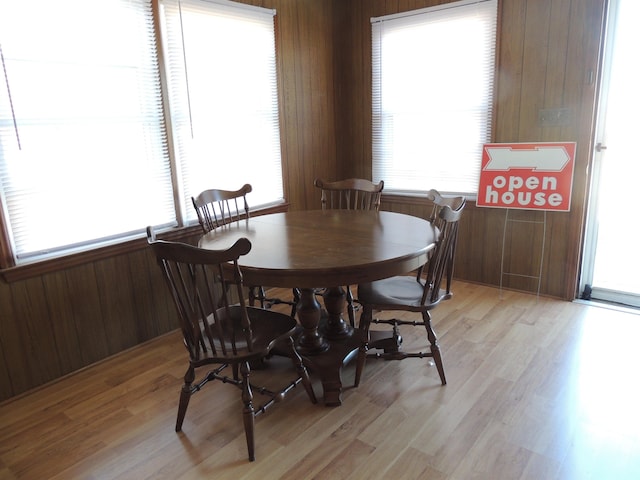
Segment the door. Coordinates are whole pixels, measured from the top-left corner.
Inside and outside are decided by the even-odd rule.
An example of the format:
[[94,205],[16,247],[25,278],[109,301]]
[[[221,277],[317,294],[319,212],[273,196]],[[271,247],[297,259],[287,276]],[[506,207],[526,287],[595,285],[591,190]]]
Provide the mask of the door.
[[605,63],[600,101],[594,162],[581,283],[583,298],[608,301],[640,307],[640,253],[638,249],[638,234],[640,230],[637,212],[640,186],[640,123],[638,119],[640,112],[640,57],[637,52],[637,47],[640,43],[640,30],[637,23],[640,16],[640,2],[636,0],[610,0],[609,19],[605,51]]

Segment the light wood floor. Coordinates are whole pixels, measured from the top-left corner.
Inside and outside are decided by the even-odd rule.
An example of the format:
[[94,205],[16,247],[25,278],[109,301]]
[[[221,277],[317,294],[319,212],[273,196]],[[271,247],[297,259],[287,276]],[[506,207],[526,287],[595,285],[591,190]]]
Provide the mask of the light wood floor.
[[[565,302],[457,282],[453,299],[434,310],[434,322],[443,352],[448,385],[440,386],[436,369],[425,359],[410,359],[399,362],[369,361],[361,387],[345,389],[341,408],[310,404],[302,388],[256,420],[257,461],[248,463],[237,389],[215,382],[193,397],[181,435],[173,431],[186,354],[176,333],[165,336],[22,397],[0,405],[0,479],[247,479],[560,479],[640,479],[640,390],[638,370],[640,316],[576,303]],[[344,385],[353,383],[353,364],[344,369]],[[285,367],[277,360],[272,368],[275,372]],[[420,341],[407,333],[407,344]]]

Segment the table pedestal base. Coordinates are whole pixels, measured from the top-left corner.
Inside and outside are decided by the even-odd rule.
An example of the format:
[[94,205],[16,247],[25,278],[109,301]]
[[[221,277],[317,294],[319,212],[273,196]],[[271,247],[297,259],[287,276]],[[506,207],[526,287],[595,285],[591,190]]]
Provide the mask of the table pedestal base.
[[341,370],[343,366],[356,356],[357,352],[363,341],[362,332],[355,330],[342,319],[342,313],[346,304],[346,296],[343,289],[339,287],[327,288],[323,295],[327,316],[326,321],[321,321],[321,310],[320,305],[315,298],[315,293],[313,289],[301,289],[301,296],[297,311],[299,321],[302,327],[302,332],[296,342],[296,346],[306,366],[312,374],[318,375],[322,383],[325,406],[338,406],[342,404],[341,394],[342,390]]
[[360,330],[355,330],[351,336],[338,340],[331,341],[329,349],[323,353],[314,355],[308,355],[301,352],[300,354],[306,367],[309,369],[310,373],[319,377],[322,383],[324,400],[325,406],[340,406],[342,403],[341,392],[342,394],[342,386],[341,372],[343,366],[356,357],[359,348],[362,343],[362,336]]

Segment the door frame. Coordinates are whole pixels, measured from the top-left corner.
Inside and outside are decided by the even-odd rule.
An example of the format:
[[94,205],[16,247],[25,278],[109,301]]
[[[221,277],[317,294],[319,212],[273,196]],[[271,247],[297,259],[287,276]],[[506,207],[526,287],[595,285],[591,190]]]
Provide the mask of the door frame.
[[617,22],[619,10],[619,0],[608,0],[606,5],[605,30],[603,38],[600,82],[598,88],[596,121],[594,130],[593,147],[591,154],[591,169],[589,181],[587,208],[578,293],[579,297],[586,300],[598,300],[628,305],[640,305],[640,296],[596,287],[592,287],[595,255],[597,248],[597,220],[599,196],[599,182],[603,160],[606,155],[606,144],[604,120],[607,112],[608,96],[611,78],[611,63],[614,49],[613,34]]

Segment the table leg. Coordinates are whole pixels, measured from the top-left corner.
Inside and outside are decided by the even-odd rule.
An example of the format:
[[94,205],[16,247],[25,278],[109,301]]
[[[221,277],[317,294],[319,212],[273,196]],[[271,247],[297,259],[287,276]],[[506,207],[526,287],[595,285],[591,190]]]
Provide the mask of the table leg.
[[346,295],[344,290],[340,287],[330,287],[325,289],[323,296],[325,307],[328,314],[328,318],[325,336],[330,340],[334,340],[345,339],[353,334],[353,328],[343,320],[342,315],[346,302]]
[[329,343],[320,335],[318,328],[321,317],[321,309],[320,305],[316,299],[314,289],[304,288],[300,288],[300,299],[297,306],[297,314],[299,322],[304,329],[298,340],[297,349],[303,355],[315,355],[329,350]]

